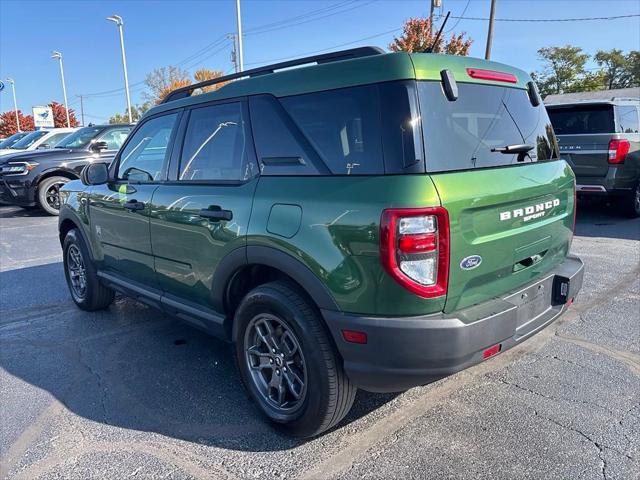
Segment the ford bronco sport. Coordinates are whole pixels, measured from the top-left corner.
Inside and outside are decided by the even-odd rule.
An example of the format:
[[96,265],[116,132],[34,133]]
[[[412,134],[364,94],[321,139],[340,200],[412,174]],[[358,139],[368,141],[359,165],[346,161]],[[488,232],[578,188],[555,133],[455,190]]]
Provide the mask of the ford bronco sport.
[[[548,113],[558,139],[561,156],[570,164],[577,178],[577,192],[579,196],[592,196],[609,197],[615,201],[620,211],[631,217],[640,217],[640,98],[618,98],[612,91],[575,94],[554,95],[549,100],[545,99]],[[571,98],[580,95],[581,101]]]
[[[366,47],[276,64],[176,90],[142,118],[108,168],[97,163],[85,167],[80,181],[65,184],[59,222],[66,278],[73,300],[83,310],[105,309],[119,291],[233,342],[241,379],[263,414],[294,436],[311,437],[337,424],[350,410],[357,388],[378,392],[406,390],[464,369],[519,344],[552,322],[568,308],[582,285],[583,263],[569,253],[574,222],[574,174],[559,156],[554,134],[536,88],[526,73],[505,65],[470,58],[430,54],[384,53],[376,48]],[[232,80],[216,91],[191,96],[200,87]]]

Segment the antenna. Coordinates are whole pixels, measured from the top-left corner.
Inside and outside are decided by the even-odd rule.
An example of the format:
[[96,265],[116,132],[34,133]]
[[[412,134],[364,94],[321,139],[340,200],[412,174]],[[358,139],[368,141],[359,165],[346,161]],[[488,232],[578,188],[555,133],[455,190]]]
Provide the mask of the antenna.
[[448,11],[444,20],[435,38],[430,47],[429,47],[422,52],[424,53],[432,53],[440,38],[443,30],[446,24],[451,12],[449,11]]

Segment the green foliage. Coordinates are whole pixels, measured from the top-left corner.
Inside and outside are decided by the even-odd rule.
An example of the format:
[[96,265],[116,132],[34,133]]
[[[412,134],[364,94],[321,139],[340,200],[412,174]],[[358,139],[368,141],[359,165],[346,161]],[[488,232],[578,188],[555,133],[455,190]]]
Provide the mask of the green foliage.
[[[142,116],[149,109],[151,105],[148,101],[140,105],[132,105],[131,109],[132,111],[132,118],[134,122],[138,121]],[[122,114],[118,113],[112,116],[109,120],[109,124],[114,124],[129,123],[128,113],[126,111]]]
[[546,47],[538,50],[538,54],[544,65],[542,71],[532,72],[532,77],[537,83],[543,97],[550,94],[554,94],[624,88],[640,85],[640,51],[631,51],[625,55],[621,50],[599,51],[592,58],[598,66],[595,70],[586,68],[587,63],[592,57],[588,54],[584,53],[580,47],[567,45],[562,47]]

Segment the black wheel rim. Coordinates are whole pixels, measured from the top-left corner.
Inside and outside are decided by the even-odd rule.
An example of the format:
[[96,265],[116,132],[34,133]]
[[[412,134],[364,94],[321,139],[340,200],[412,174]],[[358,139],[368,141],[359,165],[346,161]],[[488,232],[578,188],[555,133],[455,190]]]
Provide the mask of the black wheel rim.
[[81,253],[79,249],[76,245],[71,245],[67,251],[67,270],[72,294],[76,299],[81,301],[85,298],[87,289],[86,272],[84,261]]
[[635,191],[634,200],[634,208],[636,213],[640,213],[640,184],[636,187]]
[[59,191],[61,187],[66,183],[64,182],[57,182],[50,185],[47,189],[45,193],[45,199],[48,206],[53,209],[58,210],[60,209],[60,198]]
[[301,407],[304,402],[307,390],[307,371],[304,356],[298,340],[292,329],[282,320],[271,314],[259,314],[251,320],[245,332],[244,345],[246,366],[255,387],[263,401],[280,413],[291,413]]

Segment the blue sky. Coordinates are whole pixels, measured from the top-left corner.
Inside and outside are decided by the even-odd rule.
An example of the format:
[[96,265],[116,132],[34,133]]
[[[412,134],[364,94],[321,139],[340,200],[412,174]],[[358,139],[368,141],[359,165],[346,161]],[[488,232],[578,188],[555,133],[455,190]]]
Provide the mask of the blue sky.
[[[87,122],[105,122],[113,113],[126,111],[126,100],[122,90],[123,80],[117,28],[104,17],[118,13],[125,21],[125,40],[133,104],[140,103],[145,75],[156,67],[177,65],[192,72],[202,67],[231,71],[230,42],[219,40],[236,29],[235,0],[61,1],[0,0],[0,78],[12,77],[15,81],[19,108],[29,114],[32,106],[45,104],[52,100],[63,102],[58,63],[49,57],[52,49],[63,53],[70,107],[79,111],[78,93],[87,95],[84,103]],[[408,17],[428,15],[429,0],[242,0],[245,68],[301,55],[368,44],[386,47]],[[542,46],[573,44],[592,54],[599,49],[640,49],[640,17],[609,21],[557,22],[496,22],[492,59],[531,71],[541,67],[535,51]],[[497,0],[496,19],[543,19],[611,16],[640,13],[640,0]],[[455,26],[455,32],[466,31],[474,40],[471,56],[484,56],[487,22],[482,20],[450,19],[447,29]],[[488,17],[490,0],[442,0],[444,11],[450,10],[453,16]],[[9,84],[0,95],[0,111],[13,109]]]

